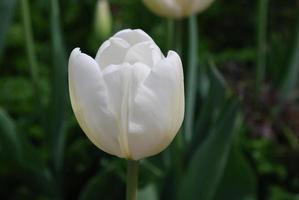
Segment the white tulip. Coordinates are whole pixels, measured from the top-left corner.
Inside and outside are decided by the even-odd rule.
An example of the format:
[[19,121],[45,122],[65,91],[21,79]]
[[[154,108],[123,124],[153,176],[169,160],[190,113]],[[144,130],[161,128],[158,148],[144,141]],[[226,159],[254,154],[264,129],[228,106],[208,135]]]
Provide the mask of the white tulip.
[[181,60],[178,54],[170,50],[166,58],[151,37],[141,30],[122,30],[101,45],[95,59],[85,54],[80,52],[79,48],[74,49],[71,54],[69,60],[69,87],[72,107],[76,117],[81,127],[88,137],[97,147],[110,154],[123,158],[136,160],[157,154],[166,148],[171,142],[177,133],[182,123],[184,115],[184,92],[183,73]]
[[161,16],[172,18],[180,18],[192,15],[193,14],[201,12],[208,8],[214,0],[143,0],[144,4],[153,12]]

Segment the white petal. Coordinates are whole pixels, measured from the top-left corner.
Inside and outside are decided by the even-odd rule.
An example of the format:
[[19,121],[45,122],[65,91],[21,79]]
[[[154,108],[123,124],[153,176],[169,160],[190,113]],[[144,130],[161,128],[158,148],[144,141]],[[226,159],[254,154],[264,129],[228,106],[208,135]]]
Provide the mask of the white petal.
[[130,46],[130,44],[124,40],[120,38],[117,38],[113,37],[103,43],[99,49],[95,59],[101,68],[103,69],[109,65],[113,65],[111,64],[117,65],[123,63],[124,58]]
[[135,65],[131,65],[128,63],[121,65],[112,65],[107,67],[103,72],[103,76],[107,86],[108,90],[108,97],[110,105],[112,111],[116,117],[118,126],[120,133],[118,137],[120,148],[123,153],[122,157],[131,158],[131,151],[128,145],[128,134],[129,128],[128,126],[130,121],[131,103],[140,84],[147,76],[149,74],[150,68],[142,63],[136,63]]
[[182,9],[178,3],[174,0],[143,0],[143,1],[148,8],[153,12],[161,16],[169,17],[173,18],[181,17],[183,12],[182,13]]
[[130,119],[131,119],[129,139],[128,139],[130,148],[133,154],[132,156],[134,159],[138,159],[156,154],[166,148],[175,136],[182,123],[184,114],[184,90],[182,64],[180,58],[175,52],[169,52],[168,56],[156,65],[138,90],[135,98],[134,105],[132,105]]
[[152,42],[142,42],[135,45],[131,48],[130,48],[125,57],[124,62],[129,62],[127,63],[133,64],[138,62],[143,63],[148,66],[152,67],[160,60],[164,57],[161,52],[161,51],[157,45]]
[[190,9],[190,14],[199,13],[205,10],[211,5],[214,0],[193,0],[192,5]]
[[132,29],[126,29],[121,31],[120,31],[113,36],[114,37],[120,38],[124,40],[130,44],[132,46],[138,43],[143,42],[147,42],[145,41],[152,42],[153,42],[152,38],[142,30],[140,29],[130,30]]
[[118,141],[117,142],[118,131],[116,125],[116,121],[108,106],[107,90],[103,79],[101,70],[97,63],[89,56],[80,52],[81,51],[77,48],[72,51],[69,61],[69,87],[72,106],[77,119],[81,127],[91,141],[99,148],[110,154],[116,155],[121,157],[122,152],[119,148]]

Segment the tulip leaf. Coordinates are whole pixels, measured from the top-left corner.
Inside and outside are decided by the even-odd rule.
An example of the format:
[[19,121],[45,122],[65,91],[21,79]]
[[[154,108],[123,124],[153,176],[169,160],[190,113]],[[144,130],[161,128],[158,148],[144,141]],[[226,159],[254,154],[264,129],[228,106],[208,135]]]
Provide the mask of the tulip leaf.
[[196,121],[195,133],[193,136],[192,141],[192,148],[194,147],[193,146],[197,146],[206,136],[208,132],[210,125],[214,122],[222,108],[229,93],[229,88],[227,84],[221,74],[214,65],[215,64],[211,64],[211,66],[207,69],[207,73],[209,81],[208,93],[206,97],[203,99],[203,103],[201,107],[199,109],[199,115]]
[[151,184],[139,190],[137,196],[137,200],[158,200],[158,196],[157,191],[154,185]]
[[230,153],[224,175],[215,194],[215,198],[212,199],[217,200],[228,199],[233,200],[248,200],[252,199],[252,200],[256,199],[256,180],[255,175],[249,164],[242,153],[237,145],[233,145],[232,149]]
[[198,36],[197,19],[195,15],[190,17],[189,22],[189,45],[188,72],[187,76],[186,103],[186,112],[184,128],[186,139],[188,143],[191,139],[193,132],[193,128],[195,104],[196,99],[197,83],[197,78],[198,64],[197,66],[198,61],[197,57],[199,56],[197,55],[198,49]]
[[1,20],[0,27],[0,58],[2,53],[2,52],[5,42],[5,37],[8,30],[10,24],[12,20],[12,18],[14,11],[16,0],[1,0],[0,3],[0,16]]
[[67,65],[64,45],[63,44],[62,33],[60,27],[59,9],[59,5],[57,0],[51,0],[51,26],[52,48],[53,65],[52,90],[52,95],[51,102],[49,106],[50,115],[49,128],[49,140],[52,158],[53,160],[55,169],[58,171],[61,169],[63,157],[63,153],[65,138],[65,120],[68,90],[67,89]]
[[16,132],[16,128],[14,122],[2,108],[0,108],[0,138],[1,136],[0,145],[0,158],[3,159],[9,159],[13,161],[17,161],[20,160],[21,156],[21,142],[20,142]]
[[103,198],[104,199],[109,196],[110,197],[108,192],[107,191],[112,188],[106,189],[107,184],[106,183],[112,180],[113,180],[114,171],[116,171],[118,166],[120,166],[120,164],[121,160],[116,160],[111,162],[106,165],[105,166],[101,171],[89,179],[83,189],[80,193],[79,200],[93,200],[99,199],[99,197]]
[[238,103],[234,99],[230,99],[225,106],[215,123],[215,128],[211,132],[208,137],[196,150],[188,166],[187,167],[187,171],[184,177],[182,185],[179,191],[179,199],[182,200],[186,199],[190,200],[194,200],[198,199],[203,200],[211,200],[216,191],[218,185],[221,179],[226,166],[227,161],[229,154],[232,141],[236,132],[236,125],[239,125],[240,119],[238,109]]
[[296,36],[294,44],[295,44],[293,52],[291,55],[291,60],[281,84],[280,91],[280,96],[281,98],[286,100],[292,96],[292,93],[293,91],[296,87],[298,83],[299,63],[299,18],[298,19],[298,20]]
[[22,135],[17,134],[16,127],[14,121],[10,117],[4,110],[0,108],[0,134],[1,138],[0,143],[0,160],[4,159],[4,160],[8,162],[12,162],[14,168],[21,172],[24,175],[20,177],[14,177],[25,181],[27,185],[41,191],[47,192],[52,191],[48,188],[52,188],[48,185],[50,185],[49,175],[43,162],[41,161],[39,153]]

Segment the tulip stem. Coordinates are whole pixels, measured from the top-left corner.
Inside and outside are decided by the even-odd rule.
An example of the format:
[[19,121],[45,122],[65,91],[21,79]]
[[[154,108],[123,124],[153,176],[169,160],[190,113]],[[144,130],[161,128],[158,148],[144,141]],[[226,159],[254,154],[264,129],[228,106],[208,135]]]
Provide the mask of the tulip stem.
[[266,58],[267,50],[267,27],[268,17],[267,19],[268,14],[269,0],[259,0],[258,3],[258,20],[257,25],[258,23],[257,29],[257,33],[258,45],[257,50],[258,48],[257,57],[257,64],[256,79],[257,77],[256,84],[256,92],[258,93],[265,78],[266,66],[267,62]]
[[30,12],[30,8],[28,2],[28,0],[21,0],[22,16],[24,28],[24,32],[26,45],[26,49],[30,68],[30,73],[33,85],[34,93],[37,98],[36,100],[38,104],[40,104],[39,87],[38,68],[38,64],[36,54],[34,41],[33,36],[31,21]]
[[139,165],[138,161],[131,160],[127,160],[127,196],[126,200],[136,200],[138,185],[138,169]]

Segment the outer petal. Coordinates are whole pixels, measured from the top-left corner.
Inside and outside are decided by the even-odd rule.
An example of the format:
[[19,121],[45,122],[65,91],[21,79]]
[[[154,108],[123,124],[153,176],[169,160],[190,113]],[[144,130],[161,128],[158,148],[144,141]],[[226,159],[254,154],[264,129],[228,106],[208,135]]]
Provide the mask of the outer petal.
[[109,109],[108,105],[107,90],[102,77],[102,73],[97,63],[89,56],[80,52],[81,51],[77,48],[72,51],[69,61],[69,87],[72,107],[76,117],[81,127],[91,141],[98,147],[106,152],[120,157],[122,153],[119,147],[117,139],[118,131],[115,125],[116,121],[112,113]]
[[176,0],[143,0],[144,4],[153,12],[160,16],[168,17],[173,18],[177,18],[182,16],[182,9]]
[[132,152],[132,156],[135,160],[156,154],[160,152],[168,146],[178,131],[182,123],[184,114],[184,90],[182,64],[180,58],[175,52],[169,52],[168,56],[157,64],[143,83],[138,90],[134,102],[131,109],[130,124],[129,145]]

